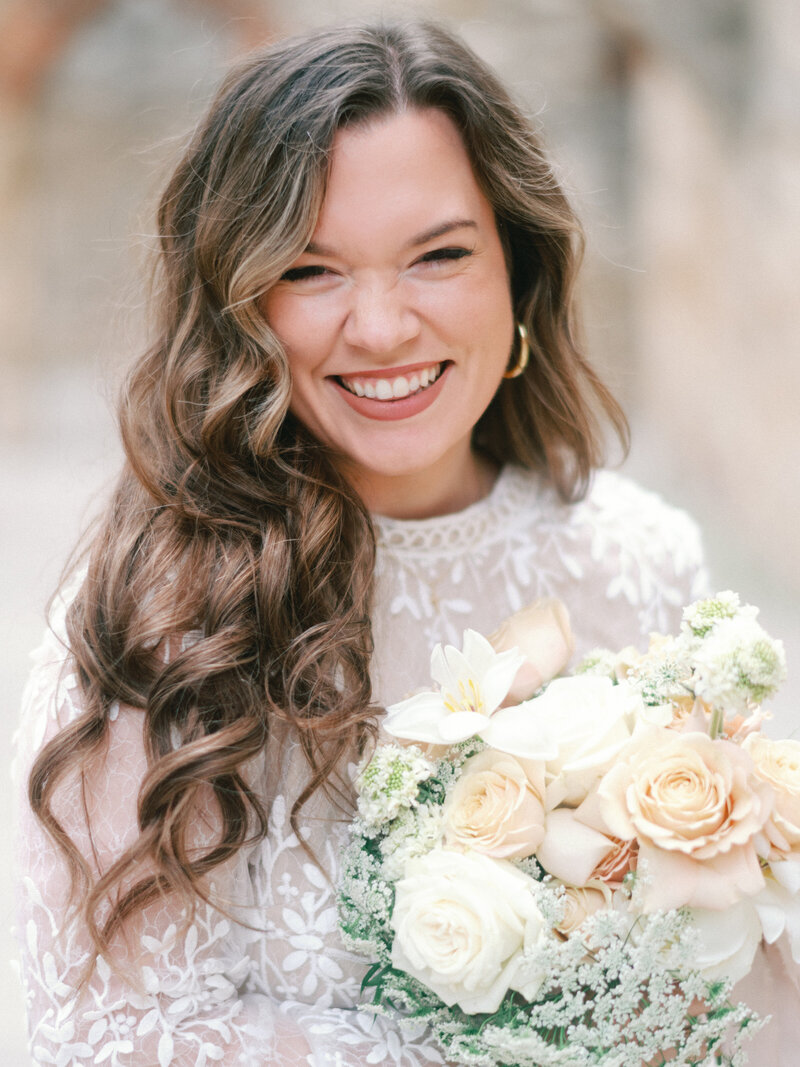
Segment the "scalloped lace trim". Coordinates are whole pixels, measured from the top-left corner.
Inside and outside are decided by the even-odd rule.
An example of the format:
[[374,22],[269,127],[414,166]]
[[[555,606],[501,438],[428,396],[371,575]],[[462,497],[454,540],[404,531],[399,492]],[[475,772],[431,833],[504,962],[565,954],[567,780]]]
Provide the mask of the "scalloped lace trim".
[[513,523],[524,509],[526,523],[530,525],[532,497],[537,497],[543,514],[559,503],[555,493],[537,473],[507,465],[500,473],[489,495],[460,512],[419,520],[401,520],[380,516],[374,517],[379,548],[392,552],[433,554],[467,550],[479,543],[486,544],[504,540],[507,535],[508,523]]

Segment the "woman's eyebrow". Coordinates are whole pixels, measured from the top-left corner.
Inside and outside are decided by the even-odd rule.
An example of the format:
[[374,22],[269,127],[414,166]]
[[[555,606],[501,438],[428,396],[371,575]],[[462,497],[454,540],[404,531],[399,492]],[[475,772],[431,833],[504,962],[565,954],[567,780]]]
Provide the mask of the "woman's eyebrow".
[[305,254],[309,254],[330,257],[336,257],[336,251],[331,247],[317,243],[312,240],[307,245],[304,251]]
[[[470,219],[455,219],[442,222],[410,239],[404,247],[412,248],[426,243],[455,230],[467,227],[477,229],[477,223]],[[306,247],[303,253],[328,257],[335,257],[337,253],[335,249],[311,240]]]
[[407,245],[409,248],[424,244],[429,241],[445,235],[451,231],[467,227],[477,229],[477,223],[471,219],[461,219],[460,218],[443,222],[419,234],[410,240]]

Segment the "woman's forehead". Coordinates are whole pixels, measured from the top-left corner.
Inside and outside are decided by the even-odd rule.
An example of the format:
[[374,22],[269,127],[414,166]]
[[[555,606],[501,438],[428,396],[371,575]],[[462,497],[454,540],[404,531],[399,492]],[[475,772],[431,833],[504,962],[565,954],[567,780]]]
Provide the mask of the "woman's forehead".
[[391,230],[398,241],[410,244],[433,238],[457,220],[480,228],[493,218],[492,210],[476,181],[464,143],[452,120],[442,110],[405,110],[339,131],[334,140],[325,197],[311,243],[320,251],[332,249],[346,239],[374,240]]

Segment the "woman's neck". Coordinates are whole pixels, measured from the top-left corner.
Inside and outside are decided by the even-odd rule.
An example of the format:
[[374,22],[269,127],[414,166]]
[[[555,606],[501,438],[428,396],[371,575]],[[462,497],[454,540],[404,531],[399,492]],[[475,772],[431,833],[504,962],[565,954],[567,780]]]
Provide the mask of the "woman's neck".
[[438,464],[435,472],[428,470],[393,476],[367,477],[363,472],[351,479],[360,496],[371,513],[395,519],[423,519],[459,512],[487,496],[491,492],[499,472],[497,467],[485,457],[470,451],[466,456],[454,458],[446,457]]

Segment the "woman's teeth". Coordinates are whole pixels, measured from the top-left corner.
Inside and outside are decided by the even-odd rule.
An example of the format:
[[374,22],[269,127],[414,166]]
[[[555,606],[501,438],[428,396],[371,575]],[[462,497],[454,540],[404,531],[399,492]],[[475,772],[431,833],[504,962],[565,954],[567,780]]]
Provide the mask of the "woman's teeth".
[[345,388],[356,396],[385,401],[404,398],[423,390],[434,383],[441,374],[442,364],[438,363],[408,376],[398,376],[390,378],[375,378],[340,377],[339,381]]

